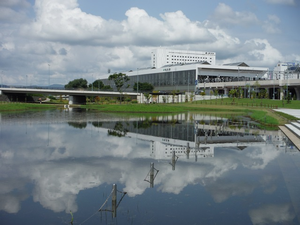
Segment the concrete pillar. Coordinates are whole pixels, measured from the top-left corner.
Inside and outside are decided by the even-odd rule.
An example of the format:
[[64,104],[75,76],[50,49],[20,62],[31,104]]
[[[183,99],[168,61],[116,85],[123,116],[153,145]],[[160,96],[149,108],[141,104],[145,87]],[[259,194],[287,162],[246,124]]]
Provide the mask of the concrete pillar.
[[297,98],[297,100],[300,100],[300,87],[296,87],[295,90]]
[[189,143],[188,141],[187,146],[186,155],[187,159],[189,159],[190,149]]
[[176,159],[175,152],[173,149],[172,155],[172,159],[171,163],[172,167],[172,170],[175,170]]
[[154,165],[153,161],[150,165],[150,188],[153,188],[154,186]]
[[228,96],[228,88],[224,88],[224,95],[227,96]]
[[79,104],[84,105],[86,104],[86,96],[78,95],[70,95],[69,98],[69,105],[75,104]]
[[284,94],[282,86],[279,90],[280,92],[280,100],[283,100],[284,98]]
[[117,215],[117,185],[115,184],[113,184],[112,199],[112,215],[114,219]]

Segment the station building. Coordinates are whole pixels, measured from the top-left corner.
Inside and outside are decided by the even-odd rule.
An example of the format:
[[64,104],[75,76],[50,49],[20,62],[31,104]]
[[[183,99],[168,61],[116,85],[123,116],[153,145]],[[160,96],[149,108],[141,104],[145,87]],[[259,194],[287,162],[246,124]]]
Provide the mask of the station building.
[[[182,92],[196,92],[200,89],[197,86],[202,83],[225,82],[255,80],[261,79],[268,72],[268,68],[262,67],[252,67],[243,62],[231,63],[230,64],[216,65],[216,54],[213,52],[179,51],[175,50],[160,49],[152,50],[151,57],[151,63],[152,67],[146,68],[139,68],[128,71],[121,72],[130,77],[130,82],[129,80],[130,87],[127,91],[132,91],[135,83],[139,82],[143,83],[146,82],[152,84],[157,91],[166,92],[170,92],[174,90]],[[109,81],[107,78],[102,81],[106,85],[114,86],[113,81]]]

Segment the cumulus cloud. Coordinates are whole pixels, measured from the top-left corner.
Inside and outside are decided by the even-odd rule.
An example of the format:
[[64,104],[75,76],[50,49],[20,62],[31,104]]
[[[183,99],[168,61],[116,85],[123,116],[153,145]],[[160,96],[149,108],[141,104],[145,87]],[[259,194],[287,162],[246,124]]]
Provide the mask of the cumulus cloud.
[[275,15],[268,15],[268,20],[264,21],[264,22],[262,26],[266,33],[275,34],[281,33],[281,31],[278,26],[279,26],[280,22],[281,22],[279,17]]
[[222,26],[230,26],[235,25],[244,26],[248,26],[253,25],[258,23],[259,21],[254,13],[250,12],[237,12],[235,11],[229,6],[224,3],[219,3],[212,16],[212,19]]
[[279,34],[281,21],[276,15],[270,15],[264,23],[260,23],[255,14],[249,11],[235,11],[228,5],[220,2],[209,20],[199,21],[193,21],[181,11],[161,13],[158,17],[153,17],[144,9],[133,7],[124,12],[126,17],[122,20],[105,19],[100,16],[93,15],[82,11],[76,0],[61,1],[57,0],[36,0],[34,6],[35,14],[33,19],[29,21],[26,11],[29,3],[24,0],[16,0],[12,1],[1,1],[0,10],[0,19],[11,22],[14,26],[2,26],[0,34],[1,39],[0,48],[0,65],[3,69],[2,82],[9,84],[24,82],[25,74],[31,74],[31,79],[27,82],[33,85],[48,84],[48,65],[51,64],[50,78],[51,84],[56,83],[65,84],[69,81],[83,76],[90,82],[96,78],[107,78],[108,69],[114,72],[121,72],[150,65],[150,52],[159,46],[176,49],[207,51],[216,51],[219,62],[244,61],[254,66],[272,66],[279,60],[280,52],[266,39],[268,49],[262,52],[259,45],[252,43],[255,38],[251,35],[243,40],[238,36],[228,30],[233,27],[246,28],[259,24],[266,32]]
[[282,54],[267,41],[269,40],[263,39],[253,39],[245,42],[245,46],[246,45],[252,49],[253,50],[249,50],[248,54],[253,60],[253,62],[260,62],[258,61],[265,62],[272,62],[273,65],[275,65],[278,60],[283,58]]
[[0,22],[5,23],[23,23],[26,21],[28,21],[27,14],[26,16],[27,11],[25,11],[29,8],[30,4],[25,0],[4,0],[0,2]]

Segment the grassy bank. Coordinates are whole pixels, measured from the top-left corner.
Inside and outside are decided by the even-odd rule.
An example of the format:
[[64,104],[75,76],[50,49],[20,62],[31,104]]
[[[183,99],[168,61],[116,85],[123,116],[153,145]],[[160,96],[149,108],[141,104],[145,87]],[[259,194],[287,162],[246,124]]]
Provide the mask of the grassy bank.
[[10,112],[19,111],[36,110],[43,110],[47,109],[56,108],[59,106],[57,105],[51,104],[47,104],[29,103],[11,103],[3,102],[5,103],[0,103],[0,112]]
[[[80,106],[83,108],[97,110],[104,112],[133,114],[131,113],[148,115],[155,113],[178,113],[191,112],[207,114],[241,114],[249,117],[258,122],[264,127],[270,127],[270,129],[276,127],[296,118],[285,114],[273,111],[274,108],[285,108],[300,109],[300,101],[292,101],[288,105],[285,101],[282,106],[282,101],[265,99],[236,99],[234,100],[227,98],[225,99],[220,99],[191,102],[186,103],[162,104],[134,104],[128,103],[118,104],[105,104],[105,105],[90,103]],[[39,110],[59,107],[62,105],[52,104],[41,104],[19,103],[0,103],[0,112],[6,112],[26,110]]]
[[[233,114],[235,113],[242,114],[251,118],[251,119],[260,123],[262,127],[269,129],[277,128],[278,125],[282,125],[290,120],[295,120],[296,118],[285,114],[276,112],[271,109],[282,108],[282,101],[263,99],[237,99],[233,100],[228,98],[226,99],[220,99],[200,101],[189,103],[167,104],[117,104],[107,105],[89,104],[81,107],[86,108],[93,109],[105,112],[128,113],[172,113],[191,112],[209,114],[218,114],[222,113],[227,114]],[[293,101],[288,104],[284,101],[284,108],[300,108],[300,101]]]

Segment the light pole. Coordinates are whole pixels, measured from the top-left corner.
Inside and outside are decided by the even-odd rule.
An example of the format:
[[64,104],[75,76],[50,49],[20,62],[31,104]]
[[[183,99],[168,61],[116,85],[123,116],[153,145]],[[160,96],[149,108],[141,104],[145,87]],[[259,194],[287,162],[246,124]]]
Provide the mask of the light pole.
[[50,88],[50,64],[48,64],[48,88]]
[[93,81],[94,77],[93,79],[93,73],[92,76],[92,92],[93,90]]

